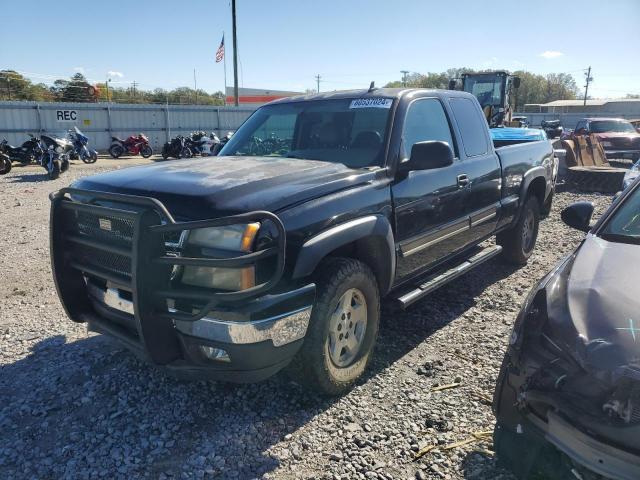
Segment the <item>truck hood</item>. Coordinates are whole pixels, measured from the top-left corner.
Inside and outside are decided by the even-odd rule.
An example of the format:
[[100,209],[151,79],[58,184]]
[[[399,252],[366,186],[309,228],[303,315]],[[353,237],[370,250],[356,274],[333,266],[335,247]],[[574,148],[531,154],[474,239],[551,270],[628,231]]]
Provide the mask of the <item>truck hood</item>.
[[578,252],[571,266],[566,289],[568,313],[579,339],[576,345],[578,354],[584,364],[610,371],[625,365],[640,363],[640,284],[637,280],[637,267],[640,263],[640,246],[606,241],[594,235],[588,235]]
[[289,206],[372,181],[375,174],[369,169],[351,169],[342,164],[321,161],[275,157],[214,157],[177,160],[118,170],[81,179],[73,184],[75,188],[153,197],[162,202],[177,219],[198,219],[213,218],[256,210],[265,210],[276,212]]

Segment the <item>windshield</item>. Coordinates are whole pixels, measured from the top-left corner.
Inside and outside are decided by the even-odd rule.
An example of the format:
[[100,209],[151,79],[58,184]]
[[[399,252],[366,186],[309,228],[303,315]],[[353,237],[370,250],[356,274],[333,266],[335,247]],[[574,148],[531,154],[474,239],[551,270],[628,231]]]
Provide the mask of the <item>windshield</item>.
[[625,199],[623,203],[609,220],[600,235],[605,240],[618,242],[640,244],[640,188],[635,188],[635,190]]
[[625,121],[610,120],[612,121],[594,121],[590,122],[590,131],[593,133],[619,132],[623,133],[630,132],[637,132],[630,123]]
[[392,102],[390,98],[370,98],[326,100],[289,103],[266,106],[258,109],[231,138],[219,155],[234,156],[272,156],[318,160],[343,164],[348,167],[359,168],[382,165],[385,140]]
[[489,105],[497,107],[502,106],[502,94],[505,77],[500,77],[493,75],[467,75],[464,80],[464,91],[473,94],[478,100],[481,106],[484,107]]

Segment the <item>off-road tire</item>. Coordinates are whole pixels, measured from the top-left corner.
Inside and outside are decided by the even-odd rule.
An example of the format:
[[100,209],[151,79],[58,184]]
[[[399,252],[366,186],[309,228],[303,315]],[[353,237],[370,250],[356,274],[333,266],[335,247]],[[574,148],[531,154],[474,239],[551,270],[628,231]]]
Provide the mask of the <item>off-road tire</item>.
[[[534,196],[528,196],[523,207],[516,224],[508,230],[501,232],[497,235],[497,243],[503,247],[502,256],[509,263],[521,266],[526,264],[535,247],[539,228],[540,214],[539,200]],[[529,218],[532,214],[533,225],[529,227],[533,235],[532,239],[525,245],[524,235],[525,225]]]
[[555,186],[554,186],[549,194],[542,207],[540,210],[540,219],[544,219],[548,217],[551,211],[553,203],[553,201],[555,193]]
[[[372,355],[378,332],[380,315],[380,297],[376,277],[368,266],[357,260],[337,257],[324,260],[318,268],[315,276],[316,290],[316,299],[313,307],[308,329],[302,347],[288,369],[289,374],[300,384],[321,394],[329,396],[339,395],[349,390],[354,383],[364,372]],[[332,312],[336,309],[338,301],[346,291],[355,287],[362,292],[366,300],[367,322],[365,334],[358,354],[350,364],[342,368],[336,366],[329,355],[328,346],[329,322]]]
[[590,192],[615,193],[621,190],[626,169],[606,166],[598,167],[583,167],[577,166],[568,168],[568,181],[574,185],[579,191]]

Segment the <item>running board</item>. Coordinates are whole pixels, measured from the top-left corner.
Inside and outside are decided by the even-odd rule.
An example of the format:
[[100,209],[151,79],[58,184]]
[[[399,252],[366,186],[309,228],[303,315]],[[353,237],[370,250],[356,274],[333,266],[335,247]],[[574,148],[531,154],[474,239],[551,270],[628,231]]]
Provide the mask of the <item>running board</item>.
[[416,288],[405,293],[396,299],[400,307],[404,309],[445,284],[455,279],[474,268],[497,255],[502,251],[502,247],[498,245],[485,248],[478,253],[466,259],[456,266],[434,276],[428,277],[427,281],[421,284]]

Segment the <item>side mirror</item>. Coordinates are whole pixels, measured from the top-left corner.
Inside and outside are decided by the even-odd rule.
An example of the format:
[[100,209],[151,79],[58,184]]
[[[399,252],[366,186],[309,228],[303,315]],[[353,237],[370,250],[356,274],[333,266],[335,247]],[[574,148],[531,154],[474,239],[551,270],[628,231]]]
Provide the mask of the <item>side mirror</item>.
[[451,90],[455,90],[456,88],[456,83],[457,83],[455,79],[450,79],[448,83],[448,89]]
[[413,144],[411,151],[411,155],[409,159],[400,164],[400,168],[403,172],[434,169],[448,166],[453,164],[454,156],[453,152],[447,142],[439,141],[424,141]]
[[590,230],[590,224],[594,209],[594,204],[586,201],[582,201],[571,204],[561,211],[561,218],[565,224],[580,231],[587,232]]
[[521,82],[521,78],[517,76],[514,76],[512,80],[513,82],[513,86],[516,90],[517,89],[520,87]]

